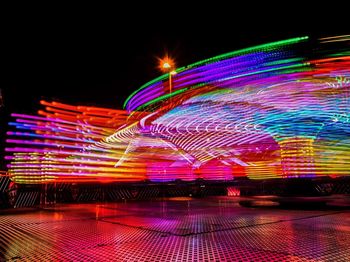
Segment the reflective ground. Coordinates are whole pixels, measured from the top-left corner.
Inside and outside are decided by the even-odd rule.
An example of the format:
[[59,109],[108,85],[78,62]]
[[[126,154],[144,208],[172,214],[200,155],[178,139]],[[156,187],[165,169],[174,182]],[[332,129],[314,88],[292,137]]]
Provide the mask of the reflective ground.
[[238,202],[245,199],[233,197],[218,197],[202,199],[178,198],[161,201],[96,204],[84,204],[62,205],[43,210],[0,215],[0,260],[9,261],[208,261],[350,261],[350,210],[345,208],[320,208],[312,210],[300,210],[280,208],[275,206],[265,207],[272,203],[265,200],[259,200],[254,207],[241,207]]

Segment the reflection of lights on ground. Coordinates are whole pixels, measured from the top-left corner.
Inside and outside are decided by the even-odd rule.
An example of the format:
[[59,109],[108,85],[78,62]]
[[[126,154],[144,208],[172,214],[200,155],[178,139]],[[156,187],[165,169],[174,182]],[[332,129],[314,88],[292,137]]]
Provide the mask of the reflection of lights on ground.
[[232,186],[228,186],[230,187],[227,187],[227,196],[240,196],[240,191],[239,187]]
[[194,199],[191,197],[170,197],[172,198],[167,198],[171,201],[189,201]]
[[[140,261],[272,261],[342,261],[350,261],[350,254],[347,248],[350,244],[349,212],[345,210],[310,210],[304,211],[278,208],[249,208],[236,205],[243,198],[221,197],[189,200],[190,204],[174,201],[161,201],[117,203],[105,203],[99,207],[101,211],[98,220],[93,219],[96,213],[96,204],[86,204],[62,205],[56,210],[63,215],[63,220],[55,220],[55,212],[47,210],[12,214],[8,213],[0,215],[1,229],[0,244],[1,260],[8,261],[18,260],[33,261]],[[167,206],[167,213],[162,207]],[[261,205],[265,202],[259,199]]]

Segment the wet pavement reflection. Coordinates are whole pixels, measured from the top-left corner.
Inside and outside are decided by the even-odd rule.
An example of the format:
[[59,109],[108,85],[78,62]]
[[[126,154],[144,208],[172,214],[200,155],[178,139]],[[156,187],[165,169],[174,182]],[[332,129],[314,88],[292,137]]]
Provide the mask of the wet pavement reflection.
[[239,204],[243,198],[235,197],[213,197],[203,199],[181,198],[143,202],[104,203],[94,204],[69,204],[25,212],[0,215],[0,261],[7,261],[350,261],[350,210],[329,208],[304,210],[280,208],[265,199],[255,206],[246,207]]

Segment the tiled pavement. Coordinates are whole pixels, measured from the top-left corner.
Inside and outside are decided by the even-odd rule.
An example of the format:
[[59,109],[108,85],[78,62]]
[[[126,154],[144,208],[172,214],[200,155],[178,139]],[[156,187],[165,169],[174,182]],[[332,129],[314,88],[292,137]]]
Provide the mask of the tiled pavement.
[[216,198],[198,199],[179,198],[161,201],[95,204],[83,204],[61,205],[53,208],[15,214],[0,214],[0,261],[350,261],[350,210],[343,209],[305,210],[288,210],[272,207],[242,207],[238,204],[239,198],[217,197]]

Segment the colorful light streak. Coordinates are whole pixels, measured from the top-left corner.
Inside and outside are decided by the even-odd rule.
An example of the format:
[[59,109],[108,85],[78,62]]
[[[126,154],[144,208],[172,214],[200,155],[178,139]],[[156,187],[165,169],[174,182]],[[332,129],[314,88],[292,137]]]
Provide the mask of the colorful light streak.
[[177,74],[172,77],[173,91],[169,93],[167,74],[148,82],[130,96],[125,103],[126,110],[116,110],[96,107],[74,106],[53,102],[41,102],[45,109],[38,112],[38,116],[12,114],[17,120],[9,124],[14,131],[9,131],[7,142],[12,146],[7,148],[8,171],[12,180],[18,183],[85,182],[130,182],[150,180],[157,182],[173,181],[177,179],[191,181],[196,179],[213,180],[231,180],[238,177],[247,177],[251,179],[314,177],[328,176],[333,177],[350,175],[350,70],[349,35],[319,39],[317,48],[310,48],[307,37],[295,38],[236,51],[204,60],[176,70]]

